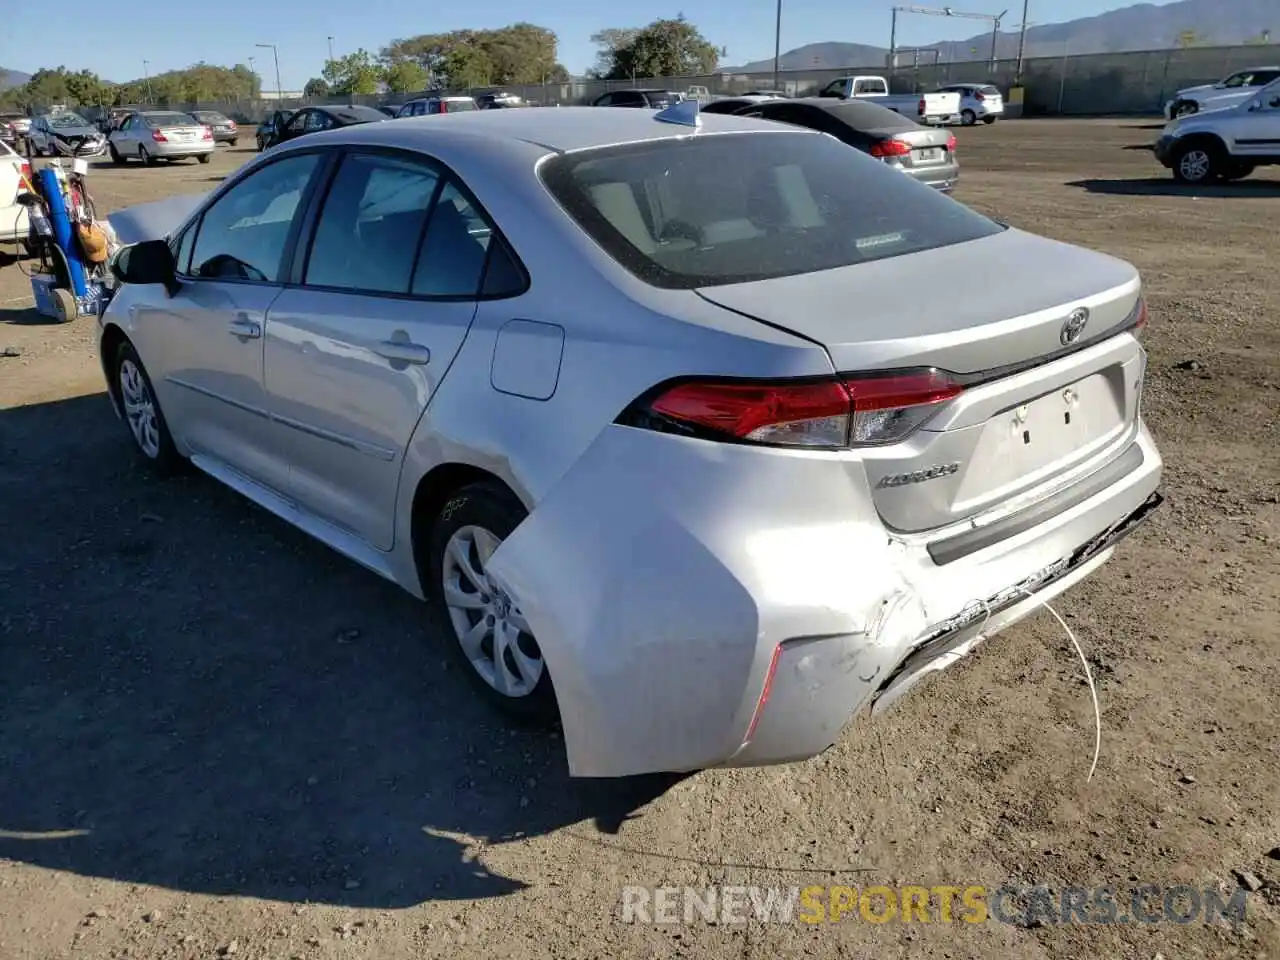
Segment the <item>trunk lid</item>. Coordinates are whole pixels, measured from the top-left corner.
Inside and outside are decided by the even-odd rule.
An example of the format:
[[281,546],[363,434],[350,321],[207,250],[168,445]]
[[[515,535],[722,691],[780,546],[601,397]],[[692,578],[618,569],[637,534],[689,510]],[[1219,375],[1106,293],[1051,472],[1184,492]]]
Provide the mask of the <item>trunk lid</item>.
[[168,140],[179,143],[197,142],[201,140],[206,125],[188,124],[162,124],[156,127]]
[[[1134,317],[1141,294],[1137,271],[1124,261],[1010,229],[997,235],[924,252],[805,275],[700,289],[707,300],[823,344],[842,374],[933,366],[957,375],[968,385],[960,396],[942,406],[921,429],[899,444],[859,450],[879,513],[890,528],[909,533],[936,529],[1021,501],[1033,502],[1087,475],[1122,452],[1136,435],[1138,404],[1146,356],[1135,338],[1114,336]],[[1087,309],[1087,322],[1074,341],[1066,333],[1070,317]]]

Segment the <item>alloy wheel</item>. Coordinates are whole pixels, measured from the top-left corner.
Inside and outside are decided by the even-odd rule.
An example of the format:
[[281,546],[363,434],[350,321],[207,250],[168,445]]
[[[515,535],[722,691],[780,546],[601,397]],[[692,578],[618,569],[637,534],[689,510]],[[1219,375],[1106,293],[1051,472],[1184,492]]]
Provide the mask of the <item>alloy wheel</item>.
[[150,459],[157,459],[162,451],[155,401],[148,384],[139,367],[131,359],[123,359],[119,369],[119,382],[122,406],[131,432],[139,448]]
[[441,567],[443,596],[455,634],[465,656],[480,677],[499,694],[512,698],[526,697],[534,691],[545,669],[541,653],[522,613],[510,597],[489,577],[486,565],[502,540],[480,525],[461,526],[448,540]]
[[1196,148],[1186,152],[1179,161],[1179,170],[1183,178],[1190,182],[1198,182],[1207,178],[1211,169],[1212,161],[1206,150]]

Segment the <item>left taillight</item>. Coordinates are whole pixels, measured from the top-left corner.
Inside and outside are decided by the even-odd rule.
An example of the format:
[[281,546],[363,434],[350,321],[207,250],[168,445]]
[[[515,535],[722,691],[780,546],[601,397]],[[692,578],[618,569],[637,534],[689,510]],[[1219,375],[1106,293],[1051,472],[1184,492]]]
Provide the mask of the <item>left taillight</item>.
[[208,126],[202,126],[201,140],[212,140],[213,136],[211,128]]
[[946,146],[948,152],[953,153],[957,150],[958,143],[957,137],[953,134],[949,134]]
[[943,371],[929,369],[883,374],[851,375],[819,380],[756,382],[706,380],[683,381],[657,389],[630,406],[617,420],[621,424],[715,440],[787,447],[834,449],[891,444],[902,441],[924,423],[941,405],[959,395],[964,387]]
[[883,159],[894,157],[904,157],[910,155],[912,148],[910,144],[900,140],[892,139],[887,139],[873,143],[869,151],[871,156]]

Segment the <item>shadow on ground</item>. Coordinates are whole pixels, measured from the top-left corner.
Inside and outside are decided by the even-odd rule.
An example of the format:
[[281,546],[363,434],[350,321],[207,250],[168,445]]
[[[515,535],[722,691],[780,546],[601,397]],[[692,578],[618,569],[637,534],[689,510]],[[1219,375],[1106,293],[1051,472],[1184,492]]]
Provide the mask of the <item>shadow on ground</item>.
[[33,307],[0,307],[0,325],[28,326],[41,325],[57,325],[60,321],[42,314]]
[[1280,197],[1280,181],[1240,181],[1229,183],[1218,183],[1195,187],[1179,183],[1170,178],[1150,179],[1086,179],[1067,182],[1067,186],[1077,187],[1092,193],[1123,196],[1161,196],[1195,198],[1202,197],[1248,199]]
[[0,856],[57,870],[203,893],[390,908],[436,899],[495,897],[526,887],[526,880],[494,874],[484,866],[484,846],[537,836],[586,819],[585,834],[618,833],[626,819],[675,783],[674,776],[591,782],[569,780],[559,734],[511,730],[475,698],[461,674],[447,666],[444,634],[427,626],[424,606],[197,473],[158,480],[139,468],[104,396],[0,411],[0,491],[8,526],[0,550]]

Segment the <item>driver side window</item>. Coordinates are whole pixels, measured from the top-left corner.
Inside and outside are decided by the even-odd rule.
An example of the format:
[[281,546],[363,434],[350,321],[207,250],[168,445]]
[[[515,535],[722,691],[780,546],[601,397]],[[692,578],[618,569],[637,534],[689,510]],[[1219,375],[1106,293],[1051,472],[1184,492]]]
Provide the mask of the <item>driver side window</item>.
[[191,275],[196,278],[271,283],[279,282],[285,251],[293,223],[300,210],[300,200],[322,159],[317,153],[291,156],[264,167],[233,186],[206,210],[199,225],[191,260]]

